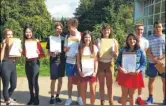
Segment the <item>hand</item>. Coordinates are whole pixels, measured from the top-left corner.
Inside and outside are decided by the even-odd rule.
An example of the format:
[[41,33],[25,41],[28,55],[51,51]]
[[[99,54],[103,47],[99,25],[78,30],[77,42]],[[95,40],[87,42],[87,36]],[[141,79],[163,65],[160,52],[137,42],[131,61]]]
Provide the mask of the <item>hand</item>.
[[117,57],[117,53],[114,51],[112,51],[113,57]]
[[8,38],[4,39],[2,43],[5,44],[7,44],[7,39]]
[[160,60],[158,60],[157,63],[158,64],[162,65],[161,66],[165,64]]
[[141,70],[139,68],[138,71],[137,69],[135,73],[138,74]]
[[7,39],[4,39],[2,43],[2,48],[5,48],[7,43]]
[[92,72],[94,73],[91,75],[95,77],[97,74],[96,72]]
[[57,55],[53,52],[49,52],[49,55],[51,56],[55,56]]
[[21,53],[24,51],[20,48],[19,51]]
[[40,52],[37,48],[37,53],[40,54]]
[[136,75],[136,72],[129,72],[128,74],[132,75]]
[[70,47],[64,47],[64,51],[67,52],[69,51]]
[[121,67],[118,67],[118,71],[119,70],[123,73],[127,74],[127,70]]
[[84,77],[84,75],[80,70],[79,72],[80,76],[83,77]]

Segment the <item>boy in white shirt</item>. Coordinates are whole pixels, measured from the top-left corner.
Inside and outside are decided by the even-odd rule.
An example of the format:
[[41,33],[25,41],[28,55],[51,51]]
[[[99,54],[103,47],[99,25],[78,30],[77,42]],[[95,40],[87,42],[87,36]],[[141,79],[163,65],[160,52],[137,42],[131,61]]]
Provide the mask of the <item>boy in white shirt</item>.
[[[68,94],[69,98],[66,100],[65,105],[70,105],[72,102],[72,97],[71,99],[72,91],[72,86],[73,88],[72,82],[72,78],[75,74],[78,75],[78,70],[76,64],[76,55],[78,51],[78,49],[79,43],[81,39],[81,33],[77,30],[78,24],[78,20],[74,18],[72,18],[68,20],[67,23],[69,33],[70,34],[66,35],[65,44],[64,50],[66,53],[66,67],[65,65],[66,70],[66,74],[68,78]],[[78,82],[77,86],[78,92],[78,96],[77,101],[79,105],[83,105],[82,98],[80,96],[80,85]]]
[[[136,27],[136,37],[138,38],[140,46],[141,49],[145,51],[145,54],[149,46],[149,41],[145,38],[143,36],[144,29],[144,25],[142,24],[137,24]],[[144,105],[145,103],[142,99],[141,97],[142,93],[142,88],[139,88],[138,91],[138,96],[136,100],[136,103],[140,105]],[[145,73],[145,69],[143,73],[142,71],[144,77]]]

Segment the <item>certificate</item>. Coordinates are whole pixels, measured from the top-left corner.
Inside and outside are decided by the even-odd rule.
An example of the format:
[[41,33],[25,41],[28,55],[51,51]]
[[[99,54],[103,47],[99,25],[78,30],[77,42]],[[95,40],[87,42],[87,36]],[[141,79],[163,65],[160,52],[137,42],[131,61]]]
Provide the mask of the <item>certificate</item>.
[[75,38],[68,38],[68,42],[67,46],[70,48],[68,52],[66,54],[67,56],[72,57],[76,56],[77,51],[78,53],[79,40]]
[[34,58],[38,58],[38,56],[37,49],[38,51],[37,46],[37,41],[26,41],[25,43],[26,57],[27,58],[29,59]]
[[21,55],[20,51],[21,47],[21,40],[17,38],[10,38],[8,39],[9,53],[9,57],[20,57]]
[[82,65],[82,72],[84,75],[84,77],[89,76],[91,76],[93,74],[94,70],[94,60],[91,56],[91,58],[85,57],[85,59],[83,55],[82,57],[81,63]]
[[135,72],[136,70],[136,59],[137,57],[135,53],[131,52],[126,52],[122,54],[122,66],[125,70],[126,69],[127,72]]
[[109,39],[103,38],[101,40],[101,45],[99,53],[100,53],[100,57],[103,58],[107,58],[111,57],[111,51],[113,51],[113,49],[114,45],[113,47],[114,43],[113,39]]
[[164,64],[156,64],[155,66],[158,72],[161,74],[165,72],[165,58],[160,61]]
[[61,38],[60,37],[50,36],[50,52],[61,52]]

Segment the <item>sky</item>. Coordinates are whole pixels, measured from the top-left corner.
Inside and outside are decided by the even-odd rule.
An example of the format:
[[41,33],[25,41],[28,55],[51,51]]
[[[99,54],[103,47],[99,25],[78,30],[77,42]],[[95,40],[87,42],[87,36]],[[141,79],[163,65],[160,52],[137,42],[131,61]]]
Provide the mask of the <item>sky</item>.
[[46,0],[46,4],[49,12],[50,12],[51,16],[56,18],[61,19],[61,17],[69,18],[75,16],[72,14],[76,11],[75,10],[79,5],[79,0]]

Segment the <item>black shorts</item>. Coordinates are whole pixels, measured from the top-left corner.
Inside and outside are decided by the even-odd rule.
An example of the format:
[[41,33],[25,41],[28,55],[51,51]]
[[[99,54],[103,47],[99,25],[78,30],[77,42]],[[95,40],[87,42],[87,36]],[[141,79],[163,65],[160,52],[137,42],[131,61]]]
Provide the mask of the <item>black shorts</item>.
[[64,77],[65,75],[65,66],[64,68],[63,64],[57,63],[52,63],[50,66],[50,78],[51,80],[55,80],[59,78],[60,77]]

